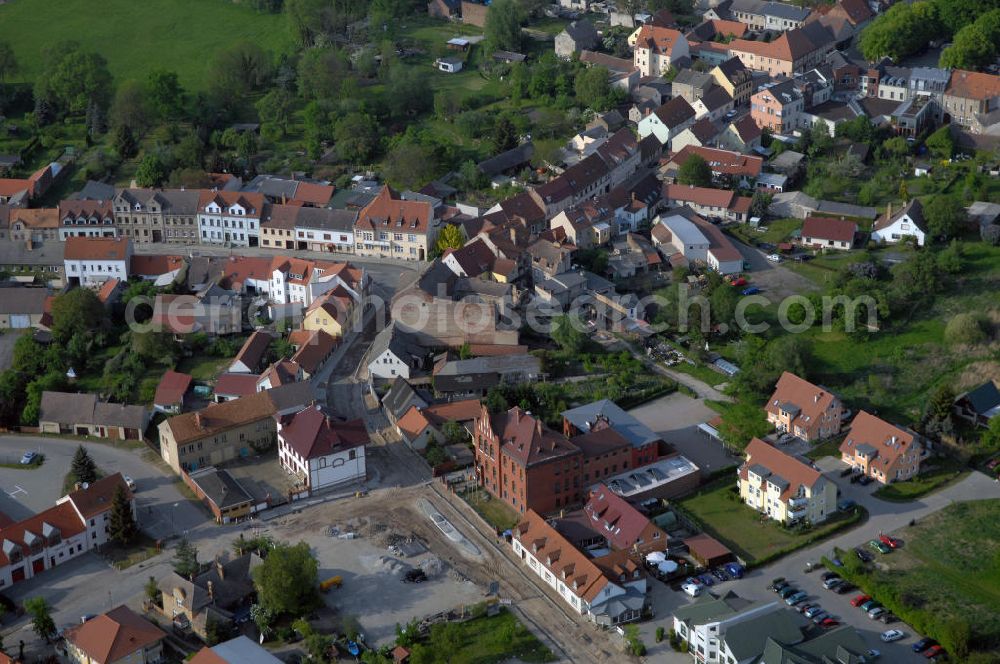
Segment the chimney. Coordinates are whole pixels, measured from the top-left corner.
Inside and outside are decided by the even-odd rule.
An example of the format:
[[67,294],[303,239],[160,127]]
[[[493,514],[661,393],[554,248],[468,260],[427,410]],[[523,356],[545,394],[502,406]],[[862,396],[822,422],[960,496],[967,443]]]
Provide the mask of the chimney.
[[[224,566],[220,558],[216,557],[214,562],[217,574],[221,580],[225,580],[225,573]],[[211,581],[208,582],[211,583]]]
[[200,430],[205,429],[205,423],[202,415],[200,411],[195,413],[195,421],[196,427]]
[[891,219],[892,215],[892,205],[890,201],[887,205],[886,218],[887,220]]
[[210,599],[210,600],[214,601],[214,584],[210,579],[207,583],[207,593]]
[[516,243],[517,239],[516,228],[512,225],[509,230],[510,234],[510,238],[512,242]]

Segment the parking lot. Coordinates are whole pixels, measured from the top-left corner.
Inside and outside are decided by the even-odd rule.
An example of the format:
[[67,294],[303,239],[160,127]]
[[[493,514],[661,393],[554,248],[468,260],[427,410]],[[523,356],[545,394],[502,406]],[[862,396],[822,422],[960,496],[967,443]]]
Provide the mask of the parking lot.
[[739,458],[727,452],[719,442],[698,429],[698,425],[717,416],[716,412],[705,405],[704,401],[678,392],[651,401],[630,411],[630,413],[672,445],[683,455],[700,467],[704,475],[724,467],[739,463]]
[[808,279],[788,269],[780,264],[773,263],[767,260],[765,253],[753,247],[748,246],[734,237],[730,236],[730,240],[743,256],[744,260],[750,264],[749,276],[752,280],[753,285],[761,289],[761,294],[768,298],[772,303],[778,303],[781,299],[792,295],[808,293],[817,289],[817,285]]

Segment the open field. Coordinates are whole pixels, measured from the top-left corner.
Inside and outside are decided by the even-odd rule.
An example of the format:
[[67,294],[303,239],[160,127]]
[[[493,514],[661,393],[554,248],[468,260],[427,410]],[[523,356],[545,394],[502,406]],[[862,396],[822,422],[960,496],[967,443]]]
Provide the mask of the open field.
[[681,506],[698,520],[707,532],[718,539],[749,563],[759,561],[788,552],[807,545],[827,534],[831,534],[845,526],[846,522],[857,518],[852,514],[837,513],[819,527],[800,533],[789,531],[743,504],[735,490],[736,484],[733,477],[726,477],[700,490],[692,496],[679,501]]
[[954,503],[943,510],[921,519],[918,524],[894,533],[904,541],[904,546],[889,555],[879,556],[878,568],[861,568],[852,555],[847,575],[916,629],[949,646],[949,625],[962,621],[971,628],[971,650],[988,650],[995,655],[1000,653],[1000,523],[996,518],[1000,505],[1000,500]]
[[126,0],[108,0],[97,6],[87,0],[63,0],[56,2],[41,0],[17,0],[0,6],[0,31],[13,48],[21,68],[14,81],[33,81],[43,67],[45,50],[66,40],[78,41],[86,48],[99,52],[107,59],[110,71],[117,81],[145,78],[151,70],[163,69],[176,71],[183,86],[188,89],[204,89],[207,85],[210,66],[215,53],[241,40],[250,41],[272,51],[280,52],[291,44],[291,34],[282,14],[260,14],[247,7],[225,0],[145,0],[139,3]]

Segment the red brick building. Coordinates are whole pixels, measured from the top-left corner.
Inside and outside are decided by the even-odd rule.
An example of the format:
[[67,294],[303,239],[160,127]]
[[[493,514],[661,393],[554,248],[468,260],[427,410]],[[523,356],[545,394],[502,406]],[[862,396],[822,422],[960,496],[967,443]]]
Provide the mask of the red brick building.
[[627,434],[608,426],[599,426],[582,434],[574,428],[567,436],[551,430],[537,418],[517,407],[492,415],[484,405],[474,427],[477,480],[488,492],[522,514],[531,509],[541,514],[550,513],[582,503],[587,499],[589,487],[601,480],[637,466],[636,457],[647,463],[657,458],[656,448],[637,448],[631,443]]

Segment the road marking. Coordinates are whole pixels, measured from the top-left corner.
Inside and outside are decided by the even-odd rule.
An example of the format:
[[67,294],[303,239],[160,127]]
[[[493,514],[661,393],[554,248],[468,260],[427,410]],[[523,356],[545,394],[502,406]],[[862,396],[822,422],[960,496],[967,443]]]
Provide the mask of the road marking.
[[19,494],[24,493],[27,497],[28,493],[23,488],[18,485],[14,485],[15,490],[13,491],[7,492],[10,497],[15,498]]

